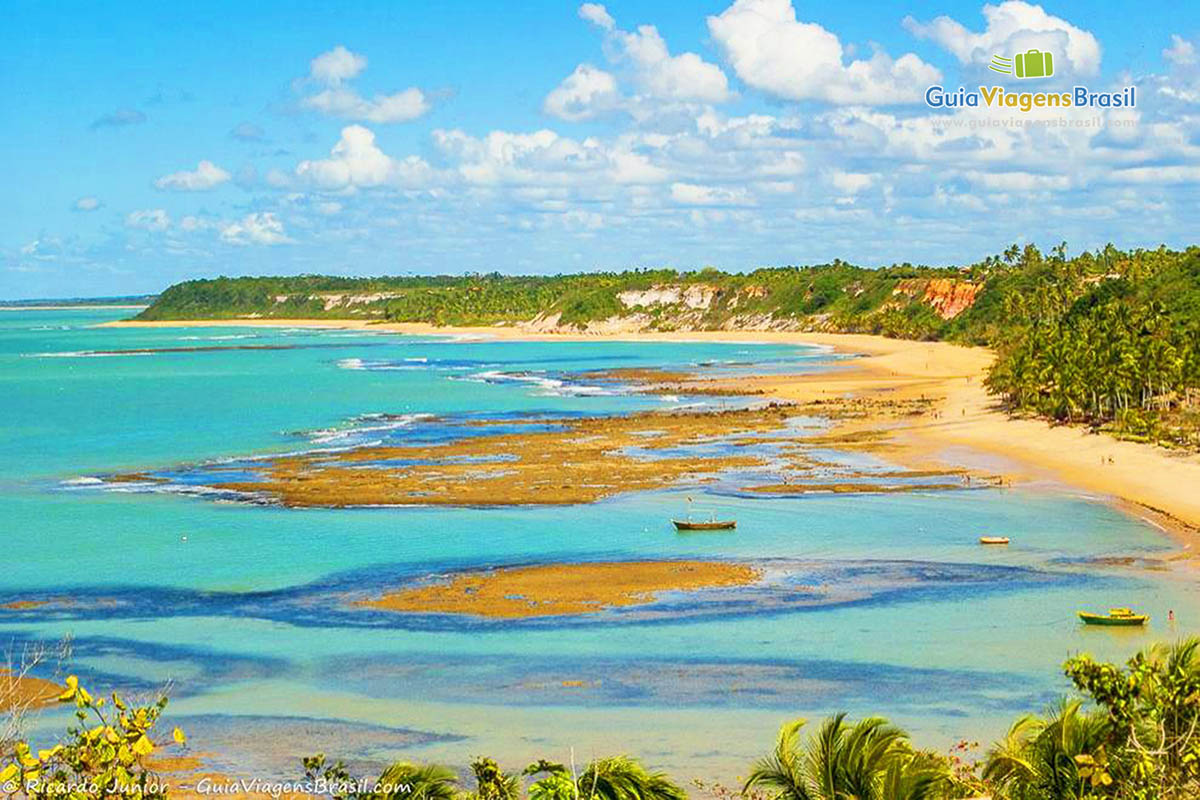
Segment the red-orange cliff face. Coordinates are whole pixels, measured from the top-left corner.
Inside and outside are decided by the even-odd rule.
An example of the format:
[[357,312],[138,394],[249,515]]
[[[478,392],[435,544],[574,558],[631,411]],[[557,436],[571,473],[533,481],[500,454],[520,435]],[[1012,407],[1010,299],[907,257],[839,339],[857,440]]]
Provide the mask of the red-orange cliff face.
[[893,295],[901,295],[911,298],[921,295],[921,301],[931,306],[940,317],[946,320],[953,319],[974,304],[983,286],[975,283],[949,278],[935,279],[905,279],[900,281],[893,291]]
[[906,279],[901,281],[893,291],[893,295],[904,295],[911,298],[920,295],[923,302],[931,306],[941,318],[947,320],[952,319],[973,305],[983,286],[979,284],[947,278],[925,279]]
[[951,279],[929,279],[922,300],[933,307],[940,317],[947,320],[954,318],[972,306],[983,287],[979,284]]

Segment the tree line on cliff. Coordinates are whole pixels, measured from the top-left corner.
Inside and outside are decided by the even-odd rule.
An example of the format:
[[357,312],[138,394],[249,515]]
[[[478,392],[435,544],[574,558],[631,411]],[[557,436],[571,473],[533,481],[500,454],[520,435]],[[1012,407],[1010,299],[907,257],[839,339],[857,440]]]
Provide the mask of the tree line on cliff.
[[1194,447],[1200,443],[1200,248],[1121,251],[1112,246],[1068,258],[1064,243],[1044,254],[1034,245],[1009,247],[1004,253],[960,268],[937,268],[902,264],[870,270],[838,261],[820,266],[767,268],[732,274],[713,269],[685,272],[664,269],[543,276],[472,275],[351,278],[320,276],[223,278],[185,282],[170,287],[138,317],[147,320],[248,317],[371,319],[451,325],[515,324],[538,320],[545,328],[574,329],[615,318],[648,330],[784,329],[868,333],[908,339],[941,340],[994,347],[1000,355],[987,384],[1011,409],[1111,429],[1122,435]]

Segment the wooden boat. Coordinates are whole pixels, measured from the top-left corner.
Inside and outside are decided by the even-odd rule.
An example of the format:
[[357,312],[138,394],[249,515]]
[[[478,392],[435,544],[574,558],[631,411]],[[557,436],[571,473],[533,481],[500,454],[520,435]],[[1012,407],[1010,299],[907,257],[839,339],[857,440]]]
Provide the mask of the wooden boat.
[[696,522],[688,520],[674,520],[673,518],[672,523],[678,531],[696,531],[727,530],[736,528],[736,520],[714,520],[703,522]]
[[1150,619],[1149,615],[1134,614],[1130,608],[1120,608],[1110,608],[1108,615],[1095,614],[1087,612],[1078,612],[1078,616],[1085,624],[1103,626],[1142,626]]
[[983,536],[979,538],[979,543],[982,545],[1006,545],[1010,543],[1010,539],[1008,537],[988,536]]

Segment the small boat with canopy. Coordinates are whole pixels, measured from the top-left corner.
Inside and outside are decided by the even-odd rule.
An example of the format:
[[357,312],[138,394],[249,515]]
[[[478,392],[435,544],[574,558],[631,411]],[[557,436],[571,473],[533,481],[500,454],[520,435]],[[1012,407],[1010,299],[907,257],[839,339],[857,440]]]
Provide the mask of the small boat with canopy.
[[1099,626],[1142,626],[1150,619],[1149,615],[1135,614],[1130,608],[1122,607],[1110,608],[1107,615],[1098,614],[1080,611],[1078,615],[1085,624]]

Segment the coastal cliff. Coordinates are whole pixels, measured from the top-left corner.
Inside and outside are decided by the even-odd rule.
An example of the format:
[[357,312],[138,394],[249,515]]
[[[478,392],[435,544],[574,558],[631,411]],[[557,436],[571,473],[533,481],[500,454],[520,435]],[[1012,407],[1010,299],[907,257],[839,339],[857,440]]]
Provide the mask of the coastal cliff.
[[317,276],[286,278],[222,278],[184,282],[170,287],[137,318],[146,321],[181,319],[345,319],[459,325],[506,325],[535,331],[607,334],[616,332],[702,330],[800,330],[880,333],[905,338],[939,338],[945,325],[971,308],[985,288],[989,266],[963,269],[902,266],[868,269],[837,262],[816,267],[763,269],[741,275],[709,269],[698,271],[649,270],[541,277],[488,275],[450,277],[357,279]]

